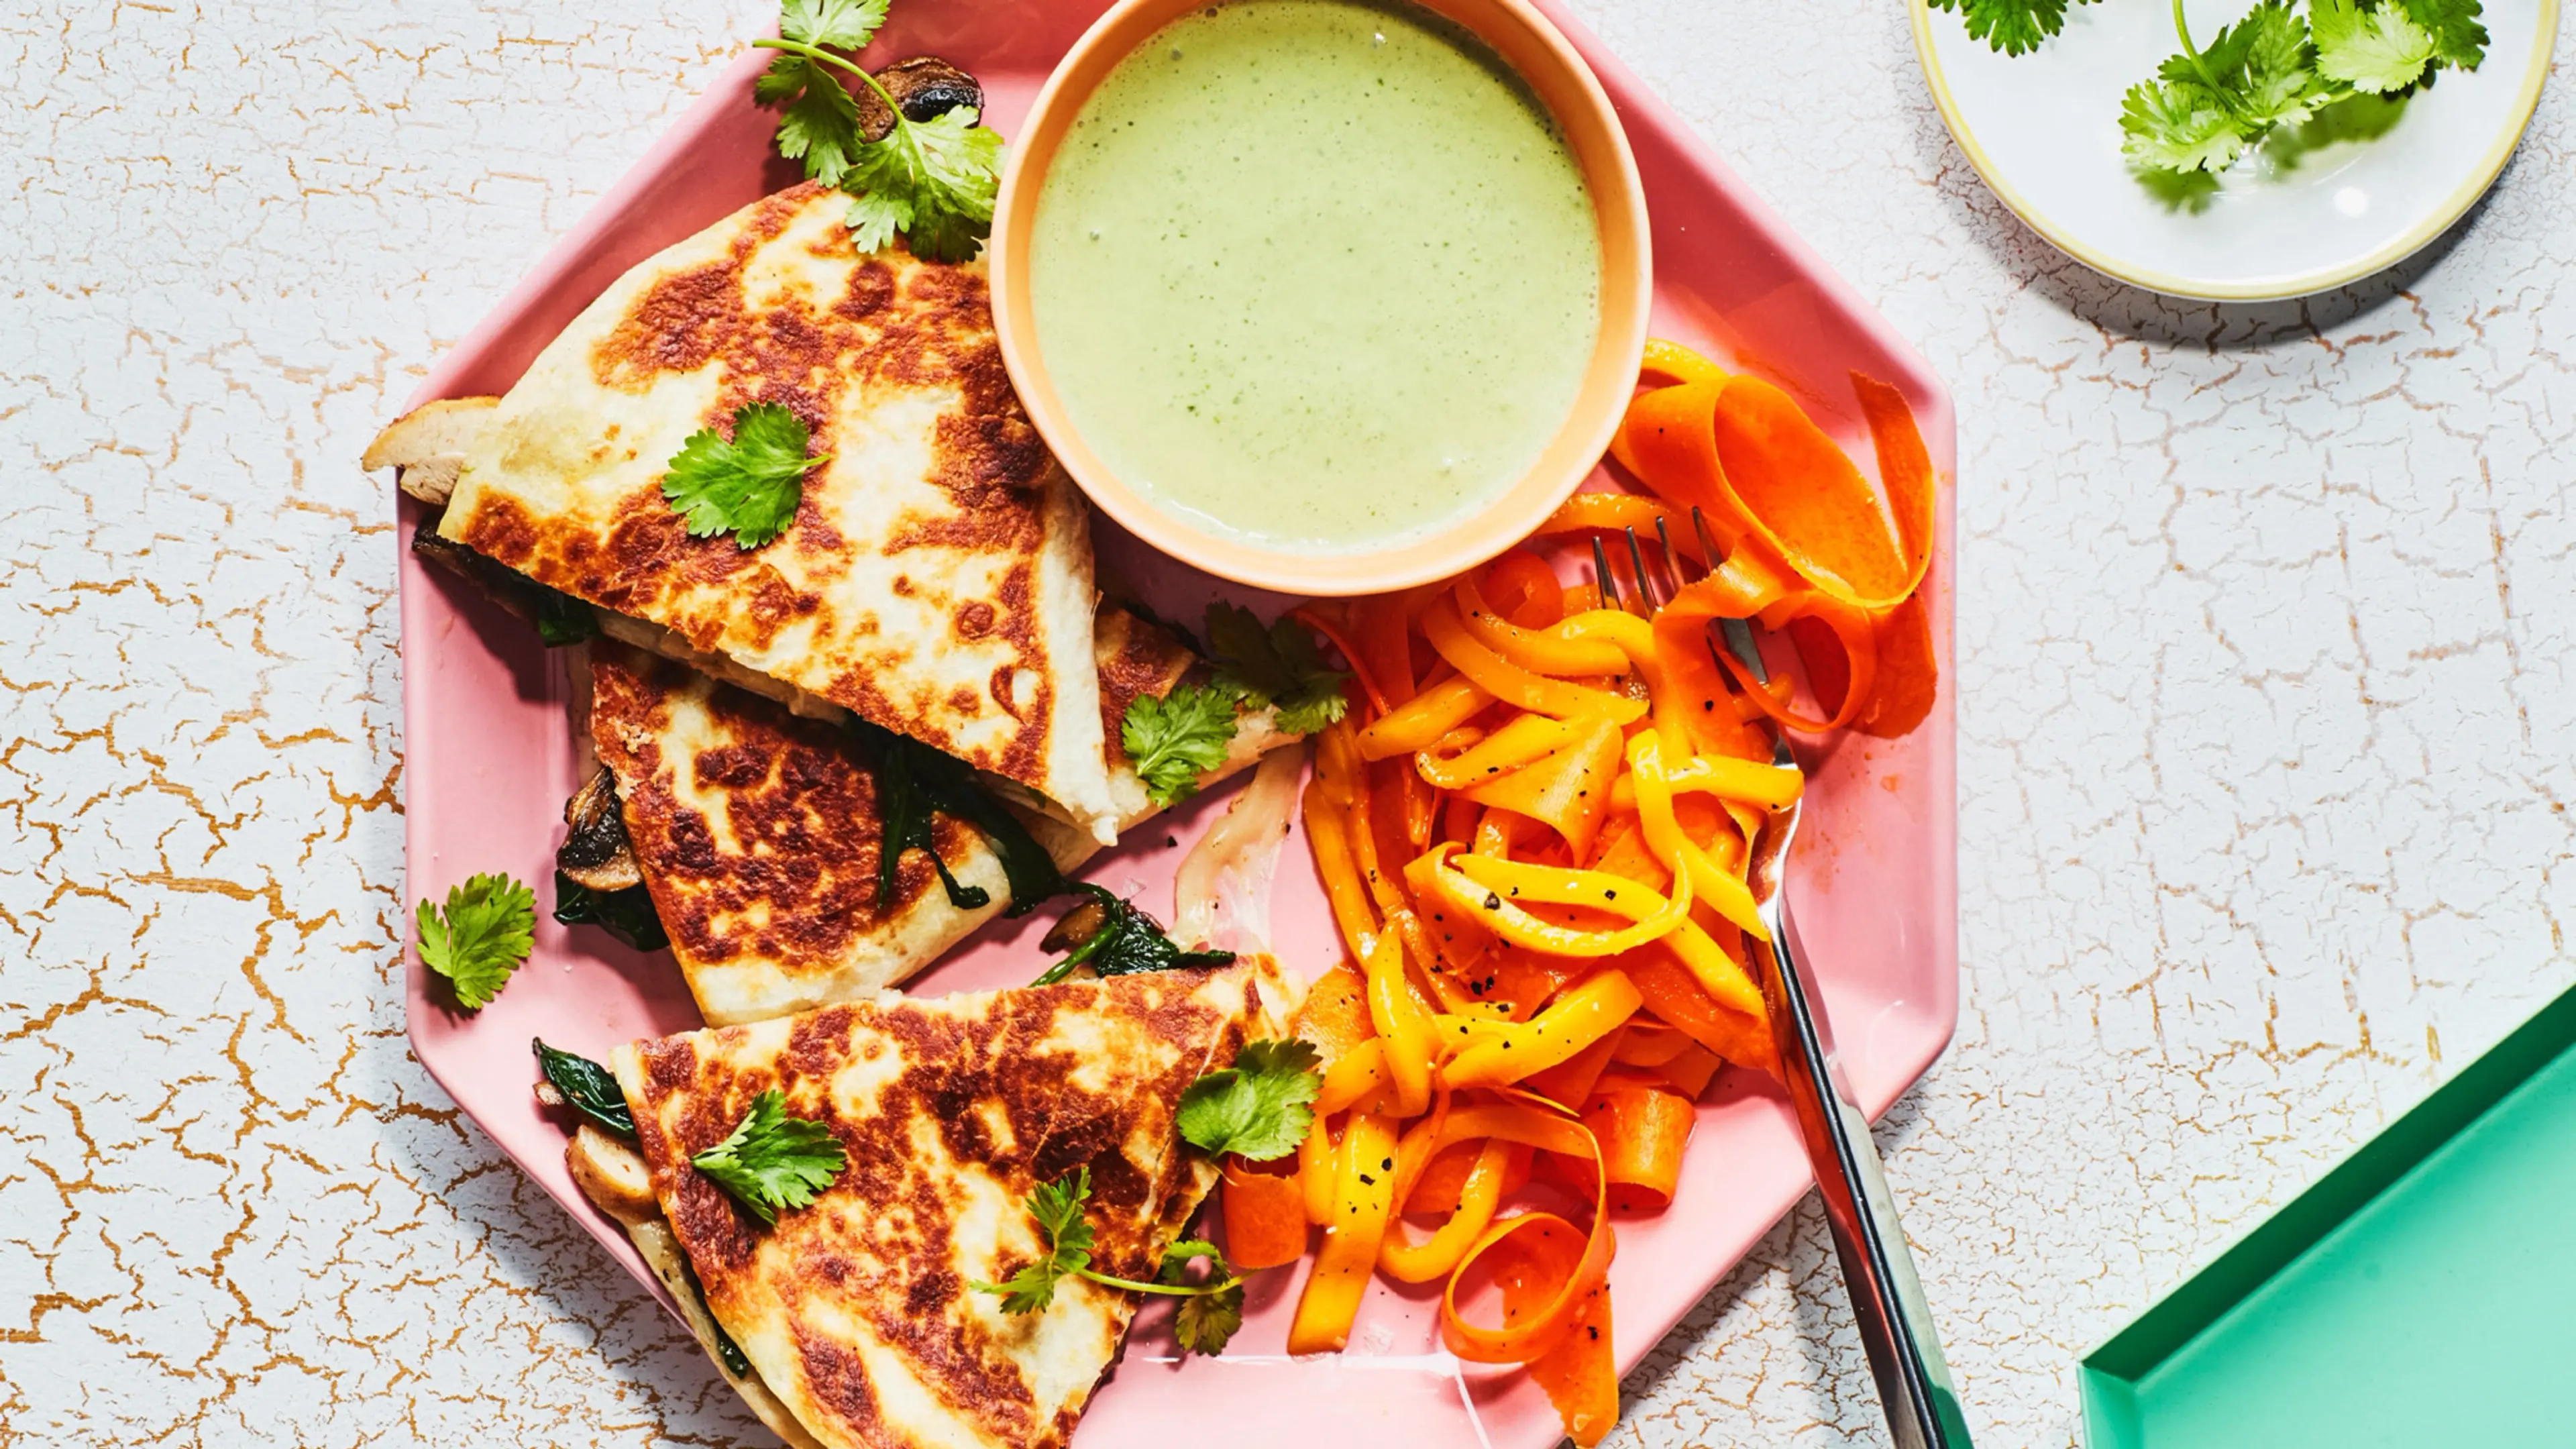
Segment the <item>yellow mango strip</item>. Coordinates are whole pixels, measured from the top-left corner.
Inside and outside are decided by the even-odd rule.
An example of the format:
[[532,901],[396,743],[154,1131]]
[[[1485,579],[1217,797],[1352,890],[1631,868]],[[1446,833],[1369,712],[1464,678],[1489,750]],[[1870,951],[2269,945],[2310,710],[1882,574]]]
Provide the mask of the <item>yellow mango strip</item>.
[[1729,375],[1714,362],[1685,345],[1667,340],[1651,338],[1645,344],[1640,369],[1641,375],[1661,375],[1676,383],[1721,382]]
[[1354,959],[1363,958],[1380,929],[1365,884],[1360,878],[1344,833],[1344,814],[1330,799],[1321,774],[1309,784],[1305,796],[1304,821],[1307,839],[1347,952]]
[[1565,633],[1565,621],[1544,630],[1523,629],[1503,618],[1486,603],[1471,573],[1458,577],[1454,601],[1468,632],[1504,659],[1525,670],[1542,675],[1587,677],[1620,674],[1629,670],[1629,657],[1617,648]]
[[1371,762],[1425,749],[1493,703],[1494,697],[1463,676],[1431,686],[1367,726],[1358,736],[1358,755]]
[[1721,866],[1683,832],[1674,812],[1672,795],[1662,769],[1658,741],[1642,735],[1629,742],[1628,759],[1640,824],[1654,850],[1679,877],[1688,879],[1693,889],[1726,921],[1763,941],[1770,939],[1750,890],[1744,881]]
[[1637,987],[1621,971],[1605,969],[1566,992],[1529,1022],[1513,1024],[1479,1023],[1464,1046],[1443,1068],[1443,1079],[1453,1088],[1503,1085],[1564,1062],[1629,1021],[1644,1001]]
[[1286,1350],[1292,1354],[1336,1352],[1345,1347],[1355,1316],[1375,1268],[1393,1202],[1396,1134],[1387,1118],[1361,1113],[1345,1129],[1335,1180],[1334,1199],[1314,1269],[1301,1294],[1287,1338]]
[[1669,750],[1686,753],[1692,748],[1686,692],[1675,687],[1665,667],[1653,625],[1620,610],[1591,610],[1563,621],[1556,630],[1570,637],[1606,642],[1620,651],[1634,674],[1644,680],[1656,729],[1664,736]]
[[1579,733],[1577,724],[1532,714],[1518,717],[1505,726],[1458,751],[1444,756],[1434,750],[1417,751],[1414,764],[1420,777],[1435,788],[1452,791],[1465,790],[1503,772],[1519,768],[1556,750]]
[[[1705,564],[1686,510],[1652,498],[1631,494],[1604,492],[1579,492],[1560,505],[1535,530],[1534,537],[1596,532],[1619,533],[1634,527],[1642,538],[1653,536],[1659,519],[1676,546],[1688,559]],[[1582,595],[1581,608],[1590,609],[1602,607],[1596,591],[1588,587],[1568,593]]]
[[[1663,779],[1671,795],[1704,794],[1779,810],[1801,798],[1804,774],[1797,770],[1728,757],[1697,756],[1668,771]],[[1623,774],[1614,789],[1612,810],[1632,813],[1637,807],[1633,774]]]
[[1621,727],[1607,718],[1573,722],[1581,731],[1569,742],[1546,757],[1463,790],[1462,797],[1482,806],[1497,807],[1546,823],[1563,838],[1575,859],[1587,855],[1609,810],[1621,758],[1623,736]]
[[[1435,892],[1462,912],[1473,913],[1484,927],[1506,942],[1548,955],[1586,959],[1614,955],[1675,929],[1671,917],[1687,913],[1673,911],[1673,901],[1634,882],[1618,882],[1628,888],[1629,904],[1648,910],[1656,930],[1647,932],[1634,925],[1612,932],[1582,931],[1537,917],[1504,896],[1510,885],[1489,886],[1472,879],[1450,863],[1458,844],[1446,841],[1433,852],[1426,873]],[[1455,856],[1456,861],[1513,870],[1536,869],[1559,877],[1567,873],[1563,867],[1534,868],[1472,855]],[[1623,902],[1605,902],[1601,890],[1593,889],[1590,903],[1602,903],[1615,912]]]
[[1340,1113],[1370,1102],[1390,1083],[1383,1040],[1373,1038],[1357,1044],[1337,1057],[1325,1071],[1321,1088],[1312,1109],[1319,1118]]
[[[1422,618],[1424,634],[1436,652],[1463,676],[1495,698],[1541,714],[1562,718],[1598,713],[1622,725],[1645,715],[1645,702],[1535,674],[1503,658],[1467,632],[1451,599],[1444,596],[1427,609]],[[1446,731],[1432,731],[1425,743]],[[1462,722],[1465,715],[1448,723]]]
[[1512,1149],[1506,1142],[1487,1140],[1460,1188],[1456,1210],[1428,1239],[1416,1244],[1402,1224],[1392,1222],[1381,1241],[1378,1267],[1390,1277],[1405,1283],[1426,1283],[1453,1272],[1475,1241],[1488,1229],[1499,1203]]
[[1548,929],[1581,939],[1582,949],[1560,951],[1556,954],[1583,956],[1613,955],[1661,937],[1689,921],[1696,881],[1677,874],[1670,897],[1637,881],[1592,870],[1520,863],[1475,856],[1459,856],[1454,872],[1487,893],[1486,920],[1506,911],[1520,911],[1514,902],[1577,906],[1627,918],[1634,924],[1609,932],[1589,932],[1542,922]]
[[1306,1214],[1310,1222],[1322,1226],[1330,1220],[1338,1165],[1338,1144],[1329,1132],[1325,1114],[1317,1111],[1307,1137],[1300,1143],[1297,1169]]
[[1364,960],[1369,1012],[1382,1047],[1386,1074],[1400,1115],[1411,1117],[1430,1105],[1433,1038],[1431,1024],[1420,1009],[1404,971],[1404,954],[1400,937],[1394,931],[1380,934]]

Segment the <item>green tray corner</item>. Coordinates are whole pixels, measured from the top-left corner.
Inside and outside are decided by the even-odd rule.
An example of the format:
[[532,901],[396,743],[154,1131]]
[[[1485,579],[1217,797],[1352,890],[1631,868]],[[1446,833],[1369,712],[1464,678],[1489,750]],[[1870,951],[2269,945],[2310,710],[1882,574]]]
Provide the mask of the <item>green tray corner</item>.
[[2576,989],[2568,991],[2084,1360],[2080,1387],[2089,1449],[2273,1449],[2576,1444],[2565,1385],[2576,1380]]

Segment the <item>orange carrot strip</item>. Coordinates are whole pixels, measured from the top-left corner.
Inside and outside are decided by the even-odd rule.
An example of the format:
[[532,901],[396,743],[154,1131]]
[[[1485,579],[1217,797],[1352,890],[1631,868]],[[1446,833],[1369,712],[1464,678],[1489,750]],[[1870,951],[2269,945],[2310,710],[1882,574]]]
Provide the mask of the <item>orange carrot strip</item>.
[[1322,635],[1342,656],[1362,690],[1372,714],[1384,714],[1390,707],[1392,697],[1377,678],[1368,658],[1357,648],[1356,635],[1348,611],[1341,600],[1311,600],[1287,612],[1288,616],[1307,628]]
[[1564,617],[1563,592],[1551,567],[1526,549],[1515,549],[1500,555],[1487,566],[1483,588],[1501,617],[1524,629],[1546,629]]
[[1437,747],[1415,753],[1414,765],[1419,777],[1440,790],[1462,791],[1541,759],[1583,733],[1580,723],[1552,719],[1544,715],[1524,714],[1462,749],[1444,755]]
[[1344,813],[1329,799],[1325,783],[1319,775],[1306,789],[1304,817],[1307,840],[1346,950],[1355,958],[1362,957],[1379,927],[1365,883],[1361,879],[1347,840]]
[[[1567,1437],[1580,1449],[1594,1449],[1616,1423],[1618,1412],[1618,1378],[1612,1343],[1609,1287],[1605,1281],[1587,1292],[1562,1341],[1529,1363],[1529,1373],[1558,1411]],[[1544,1303],[1551,1276],[1546,1269],[1533,1263],[1530,1268],[1505,1272],[1500,1279],[1507,1313],[1527,1311]]]
[[1392,1205],[1395,1134],[1388,1118],[1361,1113],[1347,1125],[1334,1178],[1333,1200],[1322,1246],[1300,1298],[1287,1336],[1287,1351],[1294,1355],[1342,1350],[1377,1261],[1379,1247]]
[[1692,1045],[1691,1039],[1677,1029],[1658,1022],[1639,1020],[1631,1023],[1620,1039],[1614,1058],[1621,1066],[1658,1067],[1670,1061]]
[[[1652,537],[1659,519],[1677,548],[1693,561],[1705,563],[1691,526],[1686,505],[1679,508],[1656,499],[1632,494],[1605,492],[1582,492],[1572,495],[1541,523],[1533,536],[1543,537],[1588,532],[1620,533],[1633,526],[1642,539]],[[1581,608],[1602,608],[1597,592],[1587,589],[1568,593],[1580,595]],[[1569,598],[1568,611],[1576,607],[1577,599]]]
[[1864,418],[1870,427],[1889,513],[1893,516],[1908,569],[1907,596],[1918,590],[1929,564],[1936,524],[1935,475],[1911,409],[1898,389],[1854,371],[1850,375]]
[[1489,1227],[1504,1190],[1512,1149],[1511,1144],[1490,1139],[1481,1147],[1456,1193],[1456,1210],[1428,1239],[1416,1244],[1401,1223],[1389,1223],[1380,1242],[1378,1267],[1389,1276],[1405,1283],[1424,1283],[1453,1272],[1473,1244]]
[[1570,1106],[1580,1105],[1591,1096],[1603,1071],[1618,1052],[1627,1034],[1639,1024],[1633,1016],[1629,1022],[1607,1034],[1564,1061],[1523,1078],[1523,1085],[1554,1102]]
[[1709,1082],[1724,1063],[1724,1059],[1704,1045],[1694,1040],[1685,1050],[1657,1069],[1673,1088],[1687,1098],[1695,1100],[1705,1093]]
[[1223,1184],[1221,1201],[1229,1261],[1238,1271],[1282,1266],[1303,1257],[1307,1245],[1308,1227],[1302,1185],[1297,1175],[1258,1171],[1230,1157],[1221,1170]]
[[1600,1144],[1602,1168],[1617,1193],[1615,1198],[1622,1206],[1656,1210],[1667,1204],[1678,1181],[1682,1155],[1696,1118],[1688,1100],[1675,1093],[1656,1088],[1621,1085],[1602,1089],[1584,1108],[1584,1119]]
[[1787,393],[1759,379],[1737,375],[1726,382],[1715,398],[1711,427],[1734,509],[1756,535],[1816,589],[1853,608],[1890,608],[1912,591],[1916,577],[1880,503],[1849,458]]
[[1365,1005],[1365,983],[1347,960],[1326,970],[1310,985],[1294,1019],[1294,1034],[1315,1045],[1326,1062],[1337,1060],[1374,1036]]
[[1929,608],[1919,593],[1873,621],[1878,675],[1876,689],[1853,726],[1866,734],[1890,738],[1906,735],[1929,715],[1936,693],[1937,667],[1931,634]]
[[[1530,1213],[1499,1221],[1470,1249],[1444,1291],[1442,1303],[1442,1341],[1457,1358],[1480,1363],[1526,1363],[1561,1343],[1585,1307],[1593,1289],[1604,1282],[1616,1248],[1598,1172],[1591,1231],[1579,1234],[1564,1218],[1552,1213]],[[1533,1293],[1534,1304],[1506,1318],[1507,1327],[1493,1328],[1467,1321],[1456,1306],[1457,1287],[1476,1261],[1504,1241],[1525,1236],[1524,1247],[1561,1253],[1572,1260],[1550,1293]],[[1498,1137],[1598,1164],[1601,1151],[1589,1132],[1576,1123],[1547,1115],[1530,1106],[1476,1106],[1453,1112],[1443,1138]],[[1571,1243],[1580,1243],[1579,1251],[1562,1253]]]
[[1328,1128],[1326,1114],[1317,1113],[1307,1137],[1300,1143],[1297,1168],[1304,1208],[1310,1224],[1323,1225],[1332,1217],[1335,1172],[1338,1167],[1338,1145]]
[[1637,987],[1648,1011],[1729,1062],[1778,1076],[1777,1055],[1764,1019],[1724,1007],[1714,1001],[1689,971],[1658,945],[1633,952],[1621,959],[1621,968]]
[[1392,1085],[1383,1041],[1374,1037],[1357,1043],[1333,1059],[1325,1071],[1314,1109],[1318,1115],[1332,1115],[1371,1103]]

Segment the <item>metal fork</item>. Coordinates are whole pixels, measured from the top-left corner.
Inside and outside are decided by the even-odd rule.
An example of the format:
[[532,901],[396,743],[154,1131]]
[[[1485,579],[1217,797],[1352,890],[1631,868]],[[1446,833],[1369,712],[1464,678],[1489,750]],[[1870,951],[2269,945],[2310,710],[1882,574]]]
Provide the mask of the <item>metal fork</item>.
[[[1970,1439],[1874,1140],[1837,1059],[1814,984],[1791,942],[1785,871],[1802,809],[1794,803],[1773,814],[1754,850],[1748,873],[1770,941],[1762,985],[1787,1085],[1822,1196],[1862,1342],[1898,1449],[1969,1449]],[[1647,552],[1633,526],[1625,531],[1636,609],[1651,619],[1681,585],[1682,554],[1660,517],[1656,525],[1663,579],[1647,567]],[[1748,620],[1720,619],[1715,634],[1758,683],[1769,683],[1769,673]],[[1591,542],[1596,581],[1606,606],[1627,609],[1598,535]],[[1713,565],[1719,557],[1699,508],[1690,515],[1702,559]],[[1784,730],[1772,728],[1774,765],[1796,768]]]

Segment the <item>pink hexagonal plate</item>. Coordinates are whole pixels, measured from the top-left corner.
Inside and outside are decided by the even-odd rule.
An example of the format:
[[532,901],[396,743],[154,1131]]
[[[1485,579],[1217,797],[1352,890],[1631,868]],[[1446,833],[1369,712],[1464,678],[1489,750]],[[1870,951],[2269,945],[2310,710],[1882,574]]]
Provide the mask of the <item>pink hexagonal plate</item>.
[[[1947,1043],[1956,1009],[1954,718],[1947,688],[1930,720],[1905,740],[1838,739],[1810,760],[1814,782],[1796,878],[1802,935],[1823,982],[1854,1086],[1874,1115],[1911,1084]],[[1787,386],[1862,460],[1871,456],[1845,376],[1856,368],[1904,390],[1944,477],[1955,469],[1948,397],[1923,363],[1665,108],[1550,0],[1538,1],[1598,72],[1628,126],[1653,212],[1657,330]],[[1460,1367],[1438,1351],[1430,1292],[1374,1287],[1347,1355],[1290,1361],[1279,1354],[1303,1268],[1265,1274],[1253,1289],[1246,1327],[1224,1359],[1172,1362],[1159,1314],[1150,1310],[1080,1432],[1089,1449],[1157,1443],[1217,1421],[1240,1449],[1350,1441],[1540,1449],[1561,1438],[1553,1410],[1518,1374]],[[410,894],[437,895],[472,871],[497,869],[543,883],[573,777],[562,668],[523,626],[405,553],[401,560]],[[415,959],[408,974],[409,1033],[422,1063],[459,1104],[648,1288],[653,1285],[620,1230],[581,1199],[563,1168],[563,1131],[532,1104],[530,1036],[599,1055],[619,1041],[700,1024],[669,957],[641,955],[540,919],[534,958],[496,1003],[472,1017],[445,1006]],[[504,391],[550,338],[631,264],[797,177],[769,152],[773,118],[749,102],[761,55],[747,52],[427,381],[410,402]],[[1614,1286],[1616,1354],[1630,1368],[1811,1184],[1785,1101],[1766,1083],[1732,1071],[1702,1105],[1681,1188],[1667,1212],[1619,1221]],[[1106,0],[1000,6],[904,0],[870,60],[938,53],[978,75],[989,92],[988,122],[1009,136],[1050,69]],[[1176,858],[1222,806],[1222,792],[1146,829],[1087,873],[1166,914]],[[1278,950],[1288,968],[1311,977],[1340,954],[1302,842],[1284,847],[1272,910]],[[1035,971],[1037,923],[996,923],[911,986],[931,993],[1025,982]],[[1190,618],[1221,586],[1101,525],[1102,559],[1169,615]],[[1949,673],[1951,512],[1945,495],[1931,601],[1943,671]],[[399,533],[407,546],[417,505],[403,503]]]

